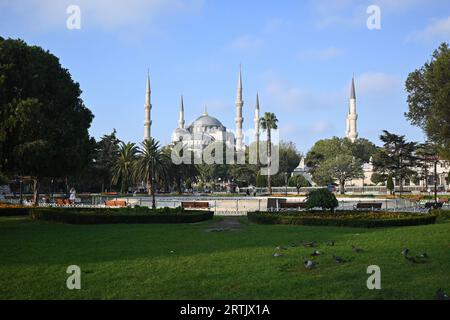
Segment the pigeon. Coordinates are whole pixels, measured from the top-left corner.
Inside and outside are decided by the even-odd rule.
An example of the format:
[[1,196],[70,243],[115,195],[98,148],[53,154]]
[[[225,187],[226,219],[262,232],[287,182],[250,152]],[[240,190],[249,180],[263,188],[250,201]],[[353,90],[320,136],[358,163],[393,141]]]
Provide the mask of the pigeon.
[[413,263],[418,263],[419,261],[414,257],[409,256],[405,256],[405,259],[410,262]]
[[352,251],[356,253],[359,253],[364,251],[364,250],[353,245],[352,246]]
[[440,287],[436,292],[436,300],[450,300],[450,298]]
[[336,263],[341,264],[339,263],[344,263],[345,261],[345,260],[338,256],[333,255],[333,258]]
[[279,257],[282,257],[284,255],[280,253],[275,253],[274,252],[273,257],[277,257],[275,258]]
[[321,256],[323,254],[319,251],[315,250],[311,255],[313,257]]
[[309,260],[305,260],[304,263],[305,268],[308,269],[314,269],[316,267],[316,263],[313,261]]
[[416,258],[421,259],[428,259],[428,257],[427,253],[422,253],[422,254],[417,256]]
[[329,246],[335,246],[335,241],[333,240],[331,241],[330,241],[326,244]]
[[408,257],[409,251],[409,250],[410,249],[406,248],[401,252],[402,255],[406,257],[407,255]]
[[287,250],[287,248],[282,246],[278,246],[274,249],[279,250]]
[[312,242],[304,243],[304,245],[303,243],[304,247],[315,247],[316,246],[316,242],[314,241]]

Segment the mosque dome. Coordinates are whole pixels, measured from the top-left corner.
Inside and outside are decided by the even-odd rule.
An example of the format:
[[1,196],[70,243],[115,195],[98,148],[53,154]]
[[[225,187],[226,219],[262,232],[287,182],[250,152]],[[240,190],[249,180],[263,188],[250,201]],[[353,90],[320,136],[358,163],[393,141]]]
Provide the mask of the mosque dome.
[[225,129],[225,128],[221,122],[216,118],[212,117],[207,114],[203,114],[202,116],[198,118],[192,123],[190,127],[193,128],[206,128],[215,127],[219,129]]

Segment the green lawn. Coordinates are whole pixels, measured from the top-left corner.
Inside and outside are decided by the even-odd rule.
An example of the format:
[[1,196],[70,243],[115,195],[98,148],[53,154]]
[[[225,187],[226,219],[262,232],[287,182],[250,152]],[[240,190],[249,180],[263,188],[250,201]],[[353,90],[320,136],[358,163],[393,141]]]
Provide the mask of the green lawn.
[[[242,225],[240,231],[220,232],[206,232],[221,219],[190,225],[114,225],[80,226],[31,221],[14,217],[0,219],[0,299],[433,299],[437,288],[442,287],[446,292],[450,292],[450,221],[427,226],[381,229],[364,229],[250,224],[246,218],[240,218]],[[325,252],[324,256],[314,259],[319,263],[316,270],[305,270],[303,260],[314,250],[302,247],[288,248],[280,258],[272,257],[277,245],[287,246],[313,240],[321,243],[318,249]],[[66,268],[70,265],[79,265],[82,271],[82,290],[70,292],[65,286],[67,277]],[[369,291],[366,287],[368,265],[380,265],[382,274],[382,291]],[[427,251],[430,257],[429,262],[424,264],[409,264],[399,253],[407,246],[414,255]],[[330,256],[334,253],[351,261],[342,265],[335,264]],[[358,254],[351,252],[351,244],[364,248],[365,252]],[[336,247],[327,247],[324,242],[336,239]]]

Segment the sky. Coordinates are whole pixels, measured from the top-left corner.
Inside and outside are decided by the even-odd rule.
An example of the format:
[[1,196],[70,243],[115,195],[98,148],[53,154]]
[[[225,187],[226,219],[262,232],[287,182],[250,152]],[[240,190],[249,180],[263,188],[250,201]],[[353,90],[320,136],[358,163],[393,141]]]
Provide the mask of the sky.
[[[244,92],[244,129],[252,129],[256,96],[259,92],[261,112],[274,112],[279,120],[280,138],[295,143],[301,152],[306,153],[316,140],[345,135],[351,79],[354,74],[356,87],[359,136],[380,144],[379,136],[384,129],[404,135],[410,140],[424,141],[422,130],[410,125],[404,115],[408,108],[404,84],[408,74],[423,65],[441,42],[450,42],[450,0],[312,0],[308,1],[290,0],[271,1],[251,0],[44,0],[30,0],[14,1],[0,0],[0,37],[24,39],[29,45],[38,45],[59,57],[62,66],[69,70],[74,80],[80,83],[84,103],[96,115],[89,132],[97,139],[116,129],[121,140],[139,143],[143,138],[144,107],[146,76],[149,69],[152,88],[152,135],[164,144],[169,143],[172,131],[177,127],[180,95],[184,96],[186,124],[190,123],[202,114],[206,104],[210,115],[220,119],[227,128],[234,130],[235,104],[239,65],[242,65]],[[381,29],[368,29],[367,22],[371,15],[366,11],[370,5],[378,5],[381,15]],[[70,5],[76,5],[81,10],[80,29],[69,29],[66,24],[72,13],[67,11]]]

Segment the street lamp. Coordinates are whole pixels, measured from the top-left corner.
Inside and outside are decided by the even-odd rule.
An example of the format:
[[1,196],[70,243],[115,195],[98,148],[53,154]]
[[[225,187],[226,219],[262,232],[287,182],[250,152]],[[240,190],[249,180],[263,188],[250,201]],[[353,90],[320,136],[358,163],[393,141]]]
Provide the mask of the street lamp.
[[286,172],[284,173],[285,177],[285,193],[286,197],[288,193],[288,184],[287,179],[288,173]]

